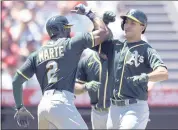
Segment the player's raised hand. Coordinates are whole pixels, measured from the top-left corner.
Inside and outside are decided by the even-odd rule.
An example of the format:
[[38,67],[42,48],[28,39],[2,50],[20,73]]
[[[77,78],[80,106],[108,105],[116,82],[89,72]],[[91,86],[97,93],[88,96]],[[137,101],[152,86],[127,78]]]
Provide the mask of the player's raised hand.
[[110,22],[114,22],[115,20],[116,14],[114,12],[110,11],[106,11],[103,15],[103,20],[105,24],[109,24]]
[[91,81],[86,83],[85,84],[85,89],[88,91],[95,91],[96,92],[100,87],[101,83],[96,81]]
[[78,13],[76,14],[86,15],[90,10],[91,9],[83,4],[77,4],[79,5],[75,6],[74,10],[71,10],[72,13]]
[[24,107],[22,107],[18,110],[16,112],[14,116],[14,118],[17,122],[17,124],[21,127],[28,127],[29,124],[32,119],[34,119],[33,115],[23,106]]

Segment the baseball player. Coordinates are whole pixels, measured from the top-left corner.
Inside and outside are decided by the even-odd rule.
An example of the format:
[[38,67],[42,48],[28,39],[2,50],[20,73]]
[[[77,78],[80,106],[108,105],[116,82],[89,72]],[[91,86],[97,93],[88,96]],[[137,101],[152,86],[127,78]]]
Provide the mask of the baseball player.
[[46,28],[49,35],[51,39],[46,45],[42,47],[38,50],[30,55],[22,66],[18,69],[13,81],[13,92],[16,105],[16,112],[14,116],[19,126],[27,127],[29,124],[29,119],[35,119],[28,110],[27,110],[23,104],[22,97],[22,84],[36,74],[39,83],[43,94],[43,96],[38,106],[38,128],[41,129],[88,129],[86,124],[77,110],[74,104],[74,96],[73,92],[78,61],[82,52],[85,48],[90,48],[98,45],[106,39],[108,38],[109,32],[102,19],[95,15],[89,8],[84,6],[85,5],[80,4],[71,12],[74,12],[85,15],[93,22],[96,31],[88,33],[78,33],[75,37],[69,38],[70,30],[71,26],[65,16],[54,16],[47,21]]
[[[106,129],[106,125],[108,116],[108,113],[110,105],[111,87],[108,80],[109,79],[108,75],[108,67],[109,67],[107,51],[108,49],[108,44],[110,44],[110,42],[109,42],[112,38],[113,36],[111,31],[110,38],[102,43],[102,45],[99,45],[91,49],[87,49],[82,52],[87,54],[79,61],[76,77],[75,92],[76,94],[80,94],[86,91],[88,91],[90,98],[90,102],[92,106],[91,116],[92,128],[93,129]],[[112,12],[108,11],[104,13],[103,17],[103,21],[107,24],[110,22],[114,22],[115,20],[115,14]],[[97,82],[99,82],[102,84],[97,84]]]
[[166,80],[168,79],[168,72],[166,66],[161,59],[161,58],[155,49],[150,46],[150,44],[142,40],[141,39],[141,35],[145,32],[147,25],[147,17],[142,11],[135,9],[131,9],[126,15],[120,16],[123,20],[121,26],[122,30],[124,30],[126,39],[122,44],[119,40],[115,40],[113,45],[114,45],[113,75],[113,84],[114,82],[113,96],[111,100],[111,105],[108,118],[107,125],[107,129],[145,129],[149,118],[149,109],[147,101],[148,95],[148,91],[147,84],[149,80],[154,82]]

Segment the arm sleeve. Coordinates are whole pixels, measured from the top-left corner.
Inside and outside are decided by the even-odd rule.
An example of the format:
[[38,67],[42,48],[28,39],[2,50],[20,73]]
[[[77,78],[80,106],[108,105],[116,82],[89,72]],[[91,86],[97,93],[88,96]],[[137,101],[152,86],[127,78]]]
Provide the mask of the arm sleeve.
[[20,69],[17,70],[17,73],[22,76],[26,79],[28,80],[34,75],[35,71],[34,62],[33,61],[33,57],[31,56],[29,56],[25,62],[20,68]]
[[76,82],[80,83],[84,84],[83,83],[87,82],[87,76],[85,72],[85,65],[86,61],[85,63],[85,58],[81,58],[83,59],[79,59],[81,60],[79,61],[76,75]]
[[31,56],[27,58],[27,59],[20,69],[18,70],[13,79],[13,84],[12,82],[13,88],[13,92],[14,98],[16,105],[16,107],[17,109],[21,107],[22,105],[23,107],[22,94],[22,84],[26,81],[33,76],[34,72],[33,65],[33,63],[31,59]]
[[16,73],[13,79],[13,84],[12,82],[13,89],[13,93],[16,106],[17,110],[18,109],[23,106],[23,103],[22,96],[23,98],[22,93],[22,84],[28,79],[25,78],[21,75],[17,73]]
[[75,50],[77,52],[81,51],[82,49],[82,52],[85,48],[89,48],[94,47],[95,44],[94,41],[93,33],[92,32],[90,33],[78,33],[73,37],[71,38],[67,47],[69,50],[70,48]]
[[147,58],[149,66],[154,70],[158,67],[161,66],[166,68],[167,69],[166,65],[165,65],[157,51],[151,47],[148,47],[147,50],[147,56],[148,60]]

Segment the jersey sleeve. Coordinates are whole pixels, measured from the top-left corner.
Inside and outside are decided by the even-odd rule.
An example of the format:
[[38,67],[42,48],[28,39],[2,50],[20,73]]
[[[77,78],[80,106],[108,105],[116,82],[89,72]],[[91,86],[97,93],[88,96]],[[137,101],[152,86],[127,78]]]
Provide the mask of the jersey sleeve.
[[161,66],[165,67],[166,68],[167,68],[163,61],[162,61],[161,57],[155,49],[151,47],[148,47],[147,50],[147,58],[149,66],[154,70],[158,67]]
[[93,34],[92,32],[90,33],[77,33],[74,37],[73,36],[69,42],[69,46],[68,47],[72,48],[70,49],[75,49],[75,51],[79,51],[83,50],[82,51],[86,48],[89,48],[94,47],[94,43],[95,45],[94,40]]
[[85,67],[86,61],[85,60],[87,59],[83,58],[81,60],[80,58],[80,62],[79,60],[76,76],[76,82],[80,83],[84,83],[87,82],[87,76],[85,70],[86,72]]
[[17,70],[17,73],[24,77],[27,81],[28,80],[34,75],[35,71],[34,63],[33,58],[33,57],[31,54],[26,60],[22,66]]

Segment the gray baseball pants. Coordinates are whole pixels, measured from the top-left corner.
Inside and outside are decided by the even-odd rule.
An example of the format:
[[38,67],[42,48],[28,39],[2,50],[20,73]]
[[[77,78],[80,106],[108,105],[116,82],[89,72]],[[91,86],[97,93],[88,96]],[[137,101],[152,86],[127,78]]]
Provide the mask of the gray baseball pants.
[[145,129],[147,125],[149,118],[149,109],[147,101],[136,100],[139,102],[137,103],[131,104],[124,106],[120,106],[114,105],[112,104],[108,115],[107,128],[108,129]]
[[82,117],[75,106],[74,101],[74,94],[70,92],[64,90],[62,91],[46,90],[38,106],[38,129],[88,129],[88,128]]
[[108,116],[108,111],[100,111],[96,110],[92,105],[91,116],[92,129],[105,129],[108,127],[106,127]]

